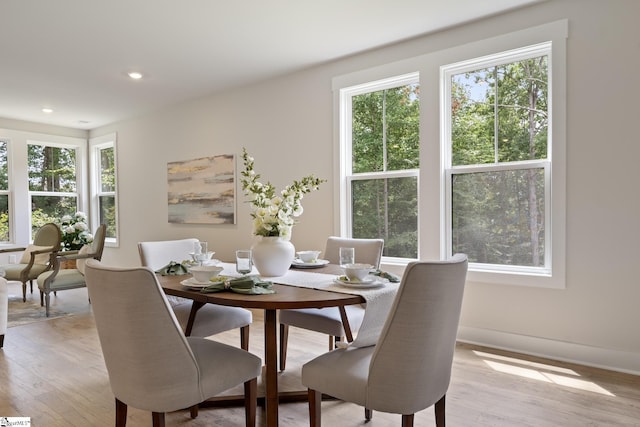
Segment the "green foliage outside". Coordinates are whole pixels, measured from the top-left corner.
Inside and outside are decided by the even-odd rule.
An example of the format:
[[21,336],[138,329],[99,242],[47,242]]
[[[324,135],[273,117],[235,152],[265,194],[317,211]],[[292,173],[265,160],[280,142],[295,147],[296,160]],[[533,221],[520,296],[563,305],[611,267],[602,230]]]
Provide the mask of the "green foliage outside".
[[366,173],[411,170],[419,168],[419,88],[416,84],[357,95],[352,98],[353,131],[352,140],[353,160],[352,169],[355,176],[352,185],[352,236],[358,238],[383,238],[385,241],[384,256],[413,258],[417,257],[417,181],[415,177],[377,178],[366,177],[358,181],[357,173]]
[[453,174],[452,188],[452,253],[461,252],[467,254],[472,262],[508,265],[539,266],[544,265],[545,230],[544,169],[538,165],[518,170],[499,168],[510,163],[546,159],[548,120],[547,56],[544,56],[456,75],[452,79],[452,166],[486,165],[499,167],[483,172]]

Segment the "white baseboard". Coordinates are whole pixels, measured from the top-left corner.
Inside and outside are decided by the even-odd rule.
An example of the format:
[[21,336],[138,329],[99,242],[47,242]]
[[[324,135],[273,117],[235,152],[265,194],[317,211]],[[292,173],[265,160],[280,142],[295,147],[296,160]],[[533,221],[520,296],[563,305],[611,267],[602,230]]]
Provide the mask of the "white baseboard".
[[636,375],[640,375],[640,354],[596,347],[535,337],[484,329],[461,326],[458,331],[457,341],[472,344],[479,345],[567,362],[568,362]]

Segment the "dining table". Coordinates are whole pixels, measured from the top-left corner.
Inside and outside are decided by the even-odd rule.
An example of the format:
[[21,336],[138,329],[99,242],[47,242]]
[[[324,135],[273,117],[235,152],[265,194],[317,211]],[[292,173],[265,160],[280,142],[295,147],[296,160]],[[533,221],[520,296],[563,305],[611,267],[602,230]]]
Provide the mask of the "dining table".
[[[193,306],[187,329],[187,334],[197,314],[197,310],[205,304],[210,303],[221,305],[264,310],[264,370],[265,392],[264,401],[267,427],[274,427],[278,425],[278,402],[287,398],[278,392],[277,310],[289,309],[339,307],[345,328],[348,332],[347,341],[353,340],[344,308],[346,305],[361,304],[367,301],[362,293],[351,292],[347,289],[339,291],[328,289],[319,289],[312,285],[302,283],[319,279],[332,280],[344,272],[339,265],[330,264],[312,270],[291,270],[285,276],[277,278],[263,278],[272,282],[274,293],[254,295],[228,291],[208,293],[195,289],[191,289],[184,285],[185,276],[157,275],[159,281],[166,294],[186,298],[193,300]],[[222,275],[235,272],[235,264],[223,263],[224,269]],[[295,286],[298,281],[305,286]],[[205,401],[202,406],[207,406]]]

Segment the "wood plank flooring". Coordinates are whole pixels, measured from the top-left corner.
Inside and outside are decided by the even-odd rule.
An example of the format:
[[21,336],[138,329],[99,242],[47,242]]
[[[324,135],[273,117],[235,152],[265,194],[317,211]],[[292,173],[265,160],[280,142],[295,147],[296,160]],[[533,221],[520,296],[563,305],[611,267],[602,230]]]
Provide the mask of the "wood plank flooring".
[[[640,426],[640,377],[468,345],[459,344],[456,350],[451,384],[447,397],[447,426],[500,427],[529,426],[535,427]],[[114,403],[85,288],[61,292],[52,299],[52,305],[73,315],[10,328],[6,336],[4,349],[0,351],[0,416],[31,416],[32,426],[63,427],[110,426],[114,424]],[[298,374],[301,364],[326,350],[328,339],[323,335],[291,328],[289,357],[286,371],[280,374],[281,389],[290,390],[301,387]],[[187,410],[167,414],[167,426],[244,426],[243,408],[202,408],[198,418],[192,421]],[[339,401],[325,401],[322,408],[324,426],[360,426],[364,425],[363,408]],[[308,426],[307,403],[280,404],[280,426]],[[254,312],[250,350],[263,358],[262,312]],[[375,412],[369,427],[400,426],[400,415]],[[151,414],[130,407],[127,426],[151,426]],[[416,414],[416,426],[435,426],[432,407]],[[233,345],[239,346],[239,331],[230,331],[213,338]],[[9,293],[20,292],[19,285],[11,282]],[[264,417],[259,407],[258,425],[264,425]],[[37,291],[30,298],[39,299]]]

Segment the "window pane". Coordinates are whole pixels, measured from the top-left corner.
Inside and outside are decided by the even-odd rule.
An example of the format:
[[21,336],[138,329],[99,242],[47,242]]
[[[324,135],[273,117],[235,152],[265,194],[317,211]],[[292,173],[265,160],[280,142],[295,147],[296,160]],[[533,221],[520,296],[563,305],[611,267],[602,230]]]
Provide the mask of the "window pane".
[[113,147],[102,149],[100,151],[100,176],[101,192],[115,192],[115,174],[114,151]]
[[5,190],[5,191],[9,189],[8,184],[8,172],[7,149],[7,142],[0,139],[0,190]]
[[116,238],[116,230],[115,207],[115,196],[99,196],[100,224],[107,224],[106,237],[111,238]]
[[28,155],[29,191],[62,192],[76,192],[76,150],[72,149],[38,145],[28,145]]
[[9,221],[8,198],[8,194],[0,195],[0,242],[8,242],[10,238],[9,227]]
[[32,239],[33,237],[33,233],[43,225],[49,222],[60,223],[60,219],[65,215],[74,215],[77,209],[77,201],[76,197],[42,196],[32,195],[31,199],[32,205]]
[[419,86],[414,84],[352,96],[352,125],[353,129],[352,142],[353,155],[352,160],[352,168],[354,173],[415,169],[419,168]]
[[462,174],[452,175],[452,253],[467,253],[470,262],[505,265],[544,266],[544,211],[544,168]]
[[455,75],[451,78],[451,114],[452,166],[510,162],[546,158],[548,121],[547,106],[548,97],[547,72],[547,55]]
[[352,208],[352,234],[354,238],[381,238],[385,239],[384,256],[410,258],[417,258],[417,177],[404,178],[378,179],[352,181],[352,193],[353,197]]

